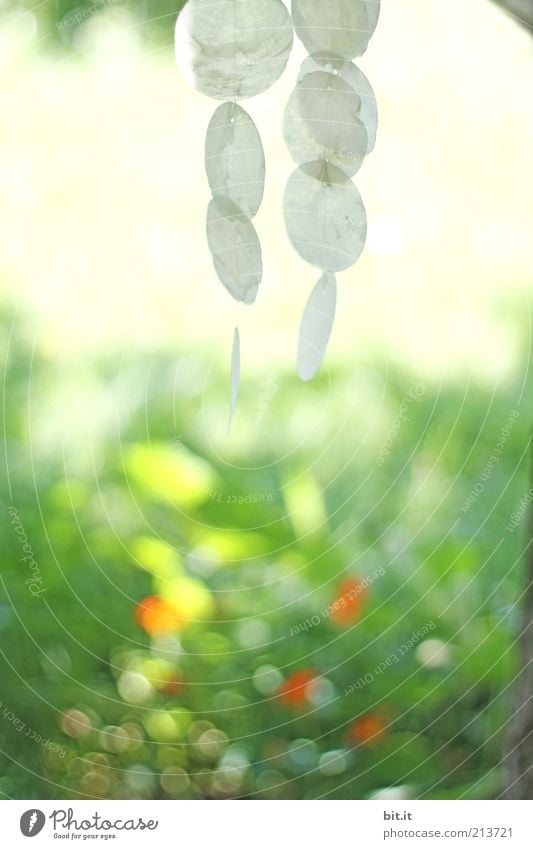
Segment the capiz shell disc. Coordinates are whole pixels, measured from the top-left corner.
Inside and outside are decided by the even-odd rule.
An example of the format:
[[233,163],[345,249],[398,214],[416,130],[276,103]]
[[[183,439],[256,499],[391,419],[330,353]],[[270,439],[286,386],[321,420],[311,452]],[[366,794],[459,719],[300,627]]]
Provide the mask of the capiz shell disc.
[[323,363],[335,319],[337,292],[335,275],[325,272],[313,289],[305,307],[301,323],[298,344],[298,374],[302,380],[307,381],[314,377]]
[[363,0],[292,0],[292,16],[297,35],[311,54],[322,50],[349,60],[364,53],[377,23],[375,8],[370,6]]
[[251,217],[255,216],[259,208],[263,197],[265,178],[265,159],[262,144],[256,126],[246,111],[236,103],[228,102],[218,107],[211,120],[207,130],[205,148],[205,166],[212,195],[222,195],[234,201],[241,210]]
[[215,196],[209,204],[207,214],[207,237],[215,268],[221,282],[236,300],[249,304],[254,303],[262,276],[262,261],[261,248],[255,229],[247,216],[230,199],[223,196]]
[[298,164],[322,159],[327,160],[352,177],[359,169],[368,150],[367,132],[359,116],[361,105],[361,98],[348,83],[334,74],[319,70],[304,76],[298,82],[287,104],[284,117],[284,132],[285,140],[293,157]]
[[371,152],[375,146],[378,123],[378,108],[375,93],[368,79],[356,65],[336,57],[331,56],[326,53],[319,53],[308,57],[301,65],[299,80],[303,80],[306,75],[321,71],[328,71],[348,83],[358,96],[361,102],[358,116],[364,125],[368,139],[367,153]]
[[293,29],[289,13],[281,0],[188,0],[177,20],[175,38],[176,60],[183,74],[191,85],[207,96],[222,100],[239,100],[260,94],[275,83],[285,69],[293,45]]
[[344,270],[355,263],[364,249],[367,231],[366,212],[360,195],[353,183],[340,169],[323,160],[302,165],[292,173],[287,185],[284,200],[285,221],[289,237],[295,249],[304,260],[322,270],[333,272]]

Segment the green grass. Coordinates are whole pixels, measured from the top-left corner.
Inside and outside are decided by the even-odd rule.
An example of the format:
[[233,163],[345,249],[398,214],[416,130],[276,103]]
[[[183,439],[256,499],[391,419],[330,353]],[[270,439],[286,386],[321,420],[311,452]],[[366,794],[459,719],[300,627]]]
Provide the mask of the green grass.
[[[376,363],[304,386],[291,377],[277,376],[277,390],[257,423],[257,386],[245,380],[233,434],[225,437],[227,381],[198,356],[184,368],[171,359],[94,362],[84,370],[58,371],[37,352],[30,371],[30,352],[19,324],[6,364],[6,432],[8,483],[3,492],[1,634],[2,710],[17,714],[0,722],[2,793],[14,798],[149,797],[367,798],[383,787],[405,786],[405,795],[424,798],[482,798],[496,796],[513,668],[524,528],[505,530],[528,488],[525,452],[529,439],[530,401],[511,383],[490,397],[479,387],[426,385],[389,443],[390,454],[382,451],[414,378]],[[172,598],[191,620],[176,632],[180,646],[153,641],[135,621],[135,604],[152,594]],[[264,694],[253,681],[259,667],[274,666],[281,678],[311,668],[322,682],[298,708],[285,706],[277,691]],[[355,621],[340,625],[326,612],[347,576],[374,577]],[[19,539],[7,511],[14,505],[42,578],[43,594],[31,597]],[[447,655],[436,669],[422,665],[419,636],[405,652],[400,647],[425,628],[426,638],[444,642]],[[385,732],[374,742],[357,741],[347,732],[367,715],[380,718]],[[60,717],[73,708],[87,716],[92,730],[81,736]],[[342,772],[324,775],[324,753],[341,751]],[[499,459],[484,482],[481,476],[495,450]],[[202,377],[192,389],[185,379],[192,369]],[[466,510],[462,506],[481,481],[483,486]],[[515,410],[505,440],[501,433]]]

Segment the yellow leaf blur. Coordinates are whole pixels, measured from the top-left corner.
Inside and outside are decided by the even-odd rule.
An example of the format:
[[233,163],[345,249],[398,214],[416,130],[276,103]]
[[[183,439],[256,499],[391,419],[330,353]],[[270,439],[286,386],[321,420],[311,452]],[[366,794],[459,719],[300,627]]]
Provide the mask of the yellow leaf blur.
[[221,532],[209,532],[200,536],[198,542],[203,548],[213,551],[218,557],[220,561],[240,561],[269,553],[268,541],[259,534],[245,531],[232,530]]
[[296,537],[300,539],[309,535],[324,535],[327,531],[327,518],[325,506],[321,489],[314,477],[308,471],[301,474],[297,474],[286,483],[283,492],[287,513],[290,518]]
[[171,603],[176,612],[177,617],[187,622],[209,619],[214,613],[214,603],[213,596],[202,581],[187,577],[181,577],[171,581],[156,580],[155,584],[157,593]]
[[163,443],[155,444],[138,444],[130,446],[125,453],[125,468],[128,476],[148,495],[157,500],[174,502],[183,507],[193,507],[206,501],[216,482],[215,472],[207,462],[182,449],[179,453],[170,445]]
[[130,544],[130,551],[135,565],[151,573],[156,577],[167,579],[171,579],[181,572],[182,566],[182,560],[180,554],[171,546],[159,539],[145,536],[139,536]]

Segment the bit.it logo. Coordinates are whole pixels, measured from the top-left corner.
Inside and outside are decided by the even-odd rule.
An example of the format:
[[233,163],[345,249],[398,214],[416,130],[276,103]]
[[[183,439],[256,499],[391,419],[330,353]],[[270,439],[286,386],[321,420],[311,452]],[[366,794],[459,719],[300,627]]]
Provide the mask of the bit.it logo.
[[33,837],[40,833],[45,824],[46,818],[43,812],[37,809],[31,809],[22,814],[20,821],[20,828],[23,835],[27,837]]

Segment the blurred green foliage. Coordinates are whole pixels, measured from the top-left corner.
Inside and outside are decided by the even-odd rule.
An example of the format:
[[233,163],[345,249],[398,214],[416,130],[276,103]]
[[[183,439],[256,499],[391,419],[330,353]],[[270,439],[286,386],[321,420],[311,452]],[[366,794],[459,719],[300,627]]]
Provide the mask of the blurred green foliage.
[[28,0],[6,0],[0,6],[0,18],[14,20],[24,12],[31,14],[37,25],[36,37],[40,48],[58,50],[76,51],[76,33],[85,23],[96,15],[112,10],[122,10],[128,15],[131,27],[135,29],[148,49],[158,49],[164,46],[172,47],[174,30],[177,17],[186,0],[122,0],[47,0],[37,4]]
[[[385,788],[402,786],[408,798],[480,798],[496,796],[517,629],[515,602],[521,589],[521,532],[504,530],[528,486],[524,457],[529,416],[518,387],[509,386],[496,397],[474,387],[427,385],[394,435],[389,453],[376,461],[411,385],[413,377],[369,364],[303,385],[291,377],[278,377],[258,438],[236,463],[230,465],[210,443],[201,422],[206,402],[224,419],[227,401],[225,381],[215,374],[205,399],[200,354],[180,363],[162,355],[155,364],[134,356],[60,369],[33,346],[31,328],[2,323],[6,449],[2,509],[0,791],[14,798],[368,798]],[[288,428],[314,419],[327,398],[331,430],[327,451],[322,437],[288,440]],[[461,508],[477,485],[513,410],[519,411],[490,476],[467,510]],[[237,418],[253,431],[257,413],[257,385],[244,385]],[[15,510],[39,572],[31,574],[10,511]],[[332,608],[349,586],[363,586],[356,602]],[[372,423],[377,409],[386,412],[383,423]],[[32,596],[27,579],[41,578]]]

